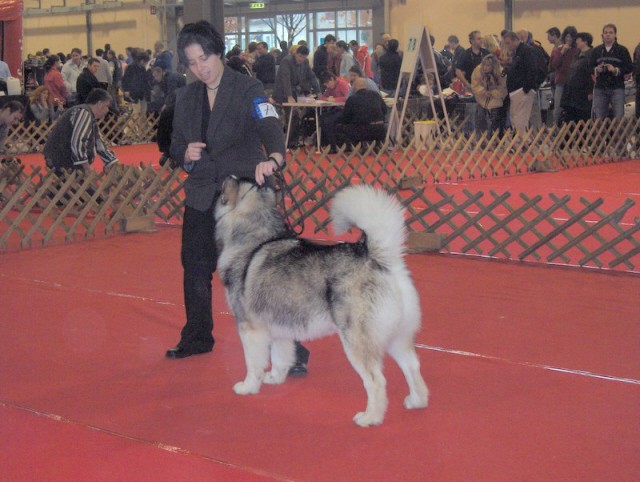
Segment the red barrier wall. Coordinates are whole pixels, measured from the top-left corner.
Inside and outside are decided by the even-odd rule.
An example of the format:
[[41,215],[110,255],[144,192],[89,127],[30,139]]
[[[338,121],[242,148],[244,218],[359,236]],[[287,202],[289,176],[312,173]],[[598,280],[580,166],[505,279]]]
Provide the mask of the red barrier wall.
[[0,0],[0,20],[3,24],[4,35],[0,40],[0,49],[3,53],[3,59],[9,66],[12,76],[22,78],[22,70],[21,66],[22,58],[22,49],[23,27],[22,19],[23,7],[23,0]]

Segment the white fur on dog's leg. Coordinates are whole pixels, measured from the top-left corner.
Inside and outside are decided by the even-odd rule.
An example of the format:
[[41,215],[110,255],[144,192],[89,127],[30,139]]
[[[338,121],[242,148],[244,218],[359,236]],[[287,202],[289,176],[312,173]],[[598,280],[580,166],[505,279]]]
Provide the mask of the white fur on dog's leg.
[[286,372],[283,373],[278,371],[274,371],[273,369],[266,373],[264,378],[263,383],[268,384],[276,385],[281,384],[285,381],[286,377]]
[[413,344],[413,339],[408,339],[403,341],[398,341],[391,345],[388,351],[402,370],[410,390],[409,394],[404,400],[404,407],[407,409],[420,409],[428,406],[429,391],[420,372],[420,363]]
[[283,339],[277,339],[272,341],[271,348],[271,358],[272,368],[265,376],[264,383],[271,384],[281,384],[286,380],[289,369],[295,361],[295,345],[293,340]]
[[358,425],[362,427],[367,427],[379,425],[383,423],[383,417],[374,416],[369,413],[365,412],[359,412],[354,416],[353,421]]
[[346,354],[353,367],[360,376],[363,382],[367,395],[367,407],[365,411],[357,413],[353,419],[358,426],[365,427],[379,425],[383,422],[388,403],[386,392],[386,380],[382,372],[382,354],[370,348],[366,343],[353,345],[341,333],[340,336]]
[[404,400],[404,404],[403,404],[406,409],[420,409],[428,407],[428,392],[426,399],[424,398],[417,397],[411,394],[406,396]]
[[234,385],[233,389],[236,394],[240,395],[244,395],[257,394],[259,391],[261,384],[254,381],[250,381],[244,380],[245,381],[238,382]]
[[251,327],[248,322],[238,323],[238,331],[243,346],[247,370],[247,374],[244,381],[236,383],[233,388],[235,393],[239,395],[258,394],[265,375],[265,370],[268,364],[269,358],[269,347],[271,340],[268,331],[264,329]]

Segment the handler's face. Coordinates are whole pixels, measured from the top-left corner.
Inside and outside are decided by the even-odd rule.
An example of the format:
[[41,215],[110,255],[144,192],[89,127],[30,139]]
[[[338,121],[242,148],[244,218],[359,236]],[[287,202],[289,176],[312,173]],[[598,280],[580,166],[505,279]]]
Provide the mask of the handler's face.
[[212,86],[217,83],[221,76],[224,69],[222,61],[218,55],[205,53],[199,44],[192,44],[183,49],[188,60],[188,65],[191,72],[201,81],[208,85]]

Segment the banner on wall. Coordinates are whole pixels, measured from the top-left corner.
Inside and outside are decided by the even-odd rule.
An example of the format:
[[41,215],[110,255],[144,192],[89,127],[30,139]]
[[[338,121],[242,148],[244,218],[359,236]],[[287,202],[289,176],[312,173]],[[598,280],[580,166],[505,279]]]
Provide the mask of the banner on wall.
[[23,28],[22,18],[23,12],[23,0],[0,0],[0,56],[8,65],[13,77],[22,77],[22,70],[21,66],[22,60],[22,50]]

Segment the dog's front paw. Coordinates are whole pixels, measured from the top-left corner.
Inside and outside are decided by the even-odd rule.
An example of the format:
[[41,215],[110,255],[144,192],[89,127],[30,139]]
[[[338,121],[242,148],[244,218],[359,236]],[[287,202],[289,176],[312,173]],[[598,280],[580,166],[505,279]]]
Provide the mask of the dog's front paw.
[[371,426],[380,425],[383,421],[384,416],[380,416],[365,412],[359,412],[354,416],[353,421],[358,425],[362,427],[367,427]]
[[286,379],[287,375],[287,371],[273,369],[266,373],[263,382],[267,384],[282,384]]
[[233,388],[234,392],[239,395],[243,395],[258,394],[260,386],[253,383],[247,382],[247,380],[236,383]]

